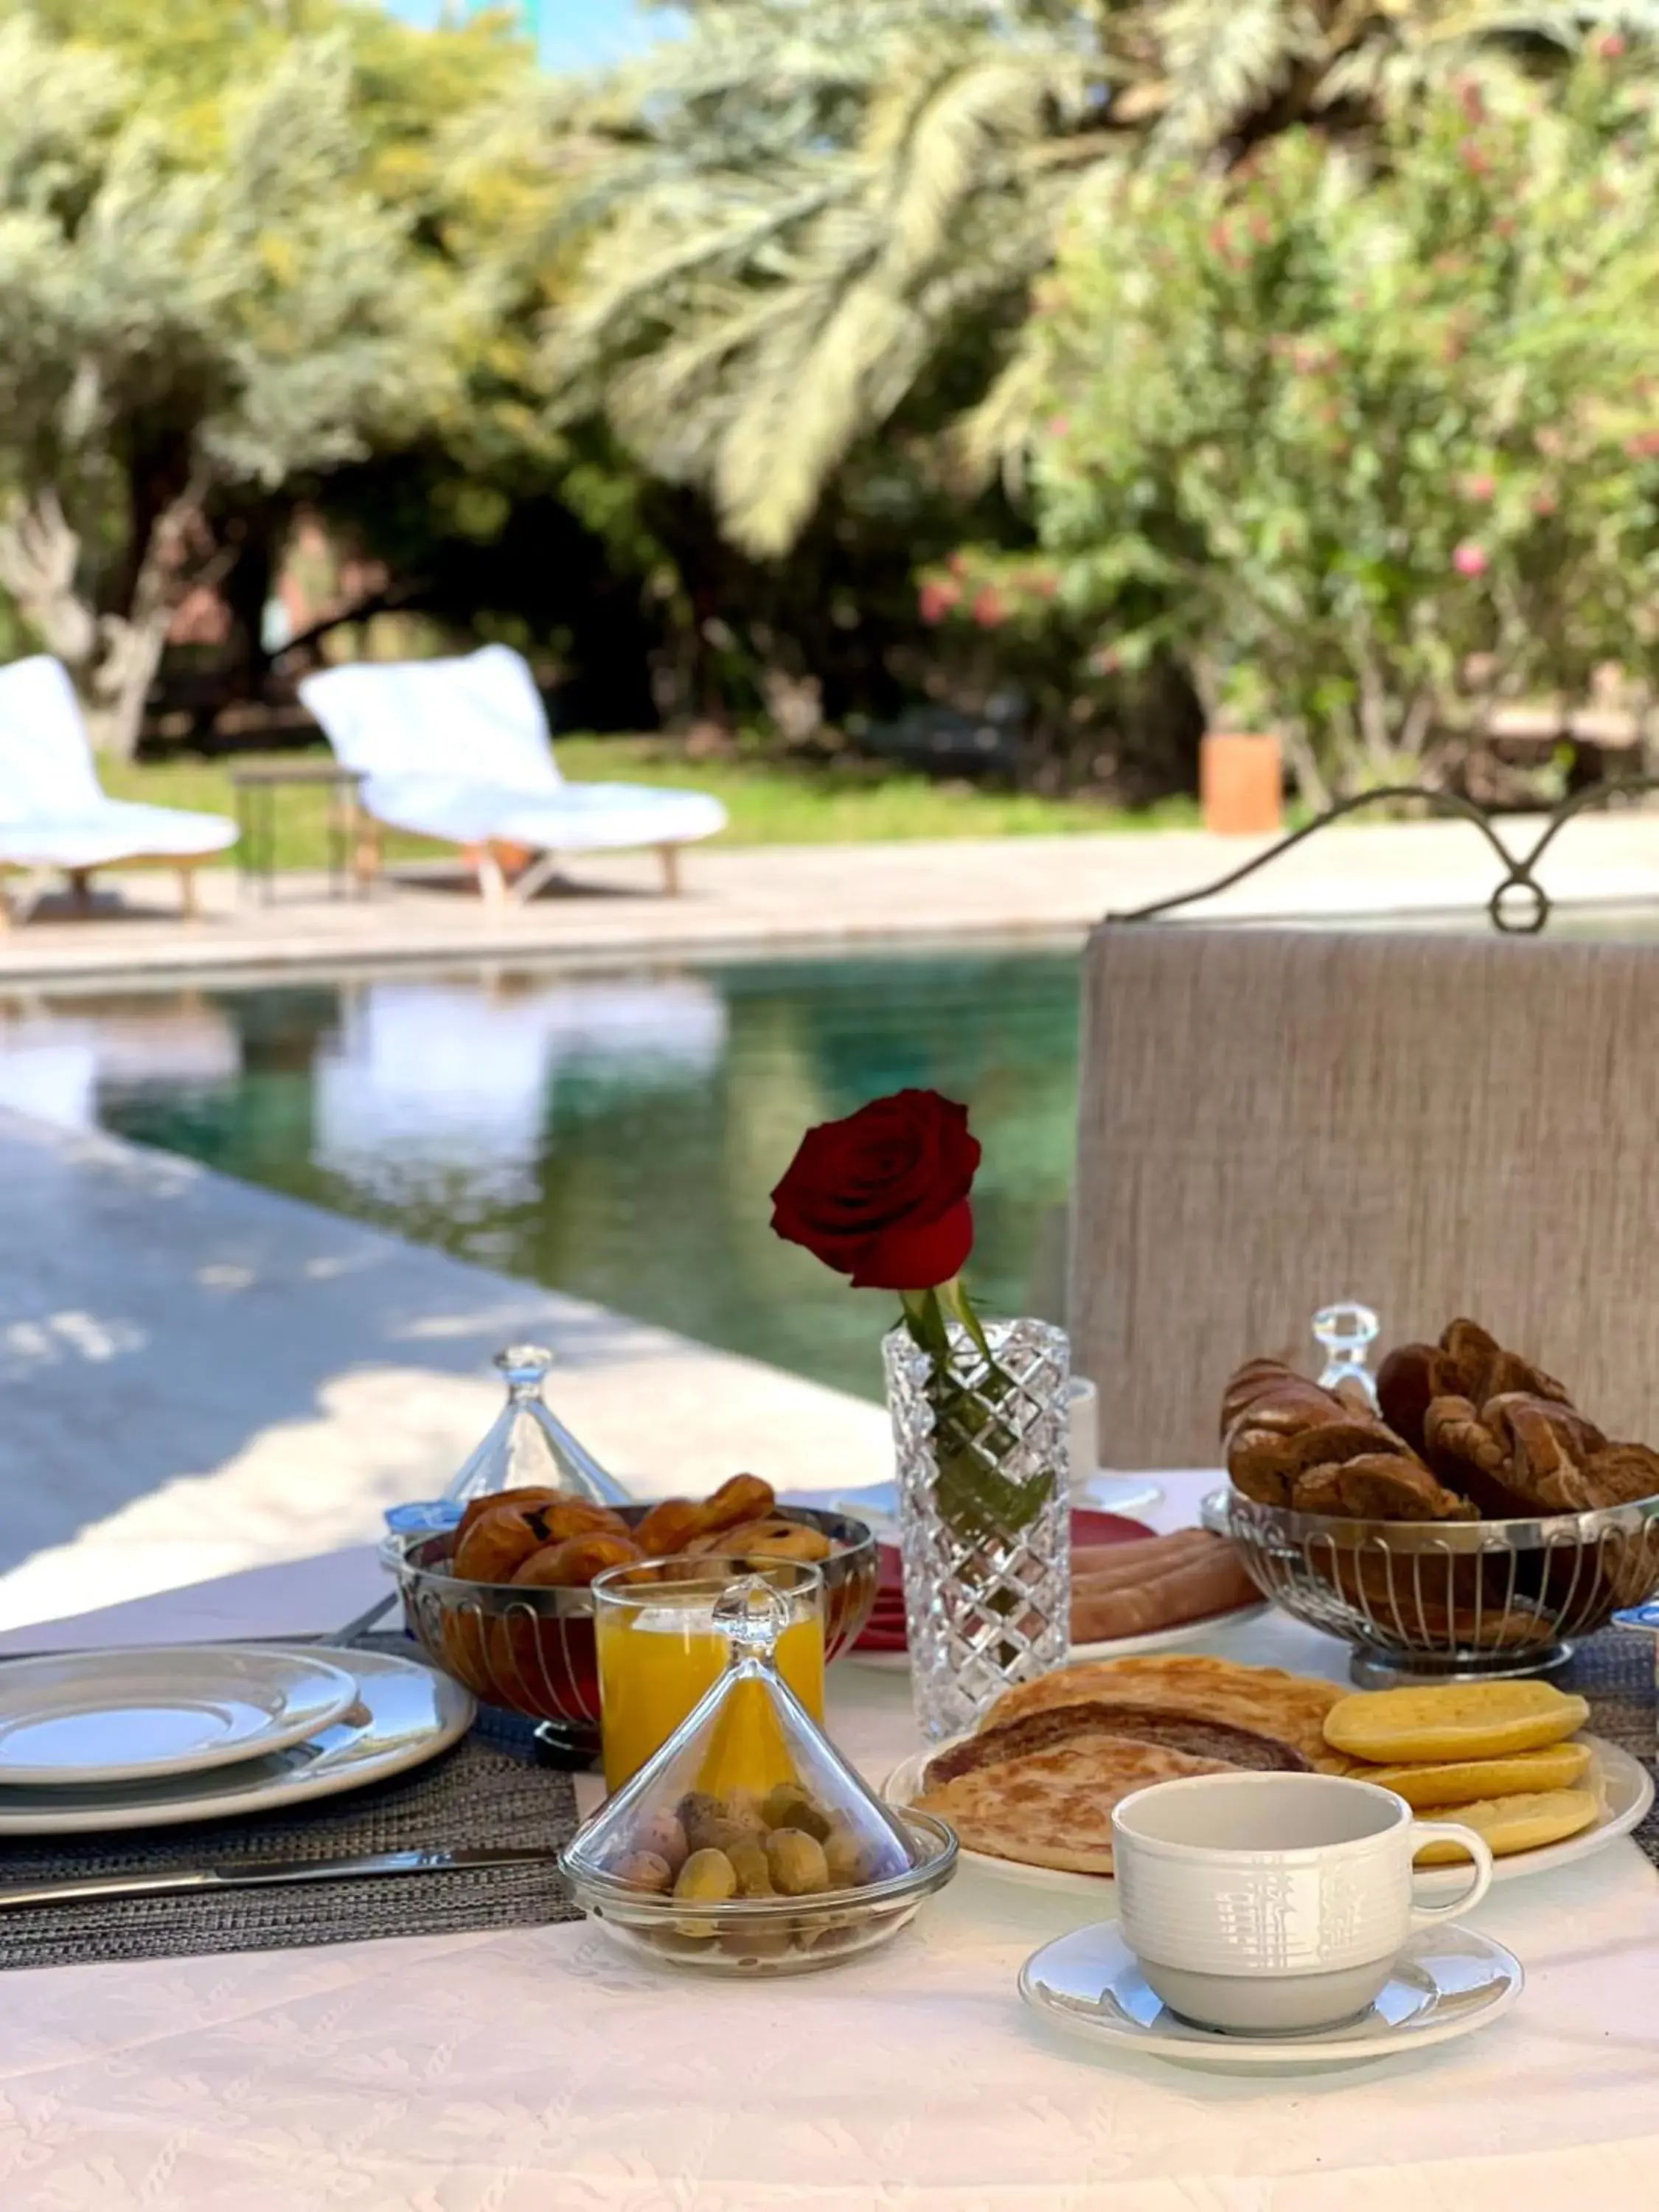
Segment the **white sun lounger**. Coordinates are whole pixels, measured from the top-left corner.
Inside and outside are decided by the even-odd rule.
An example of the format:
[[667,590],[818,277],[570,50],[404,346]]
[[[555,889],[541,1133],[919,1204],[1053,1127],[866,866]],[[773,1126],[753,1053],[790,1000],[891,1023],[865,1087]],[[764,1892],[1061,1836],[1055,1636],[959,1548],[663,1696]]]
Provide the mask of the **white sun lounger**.
[[31,870],[32,883],[10,909],[0,900],[0,919],[24,920],[38,900],[50,871],[66,872],[78,899],[85,900],[94,871],[121,862],[168,861],[179,868],[184,912],[196,913],[195,867],[200,860],[235,842],[238,827],[228,817],[109,799],[100,786],[78,701],[66,669],[54,658],[40,654],[0,667],[0,864]]
[[515,898],[531,898],[568,854],[653,846],[661,851],[667,890],[676,891],[678,847],[714,834],[726,825],[726,810],[708,794],[633,784],[572,784],[556,767],[541,697],[525,659],[509,647],[493,644],[461,657],[402,663],[362,663],[321,672],[301,681],[298,692],[345,766],[363,775],[359,804],[378,823],[475,849],[480,883],[487,896],[502,897],[507,888],[493,847],[514,846],[542,855],[512,886]]

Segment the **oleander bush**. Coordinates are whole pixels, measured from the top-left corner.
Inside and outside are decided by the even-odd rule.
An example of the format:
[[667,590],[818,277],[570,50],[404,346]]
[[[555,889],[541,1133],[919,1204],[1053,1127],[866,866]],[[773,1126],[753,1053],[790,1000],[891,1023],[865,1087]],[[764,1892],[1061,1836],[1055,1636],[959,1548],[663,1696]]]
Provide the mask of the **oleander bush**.
[[1337,147],[1313,125],[1277,136],[1236,170],[1114,175],[1074,210],[1030,333],[1042,411],[1030,463],[1041,559],[967,558],[923,587],[957,616],[994,605],[1009,623],[1094,622],[1097,665],[1129,669],[1173,655],[1190,674],[1212,726],[1276,726],[1310,801],[1406,780],[1455,781],[1461,758],[1500,702],[1543,692],[1583,697],[1614,667],[1644,686],[1659,665],[1659,131],[1651,82],[1626,73],[1618,40],[1584,58],[1558,94],[1513,85],[1500,101],[1470,79],[1436,94],[1370,147]]

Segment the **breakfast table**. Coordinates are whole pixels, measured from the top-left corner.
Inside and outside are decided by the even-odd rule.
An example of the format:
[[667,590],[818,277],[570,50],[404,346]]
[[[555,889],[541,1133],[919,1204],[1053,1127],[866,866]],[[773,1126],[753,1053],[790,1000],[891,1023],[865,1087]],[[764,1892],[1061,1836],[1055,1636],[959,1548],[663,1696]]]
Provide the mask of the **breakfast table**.
[[[1498,1884],[1472,1918],[1522,1959],[1528,1980],[1518,2006],[1484,2032],[1419,2055],[1319,2075],[1228,2076],[1096,2052],[1053,2033],[1019,2004],[1015,1976],[1031,1950],[1111,1905],[994,1876],[970,1864],[891,1947],[823,1974],[736,1985],[652,1967],[589,1923],[169,1960],[32,1968],[7,1975],[0,2029],[0,2205],[55,2212],[359,2209],[362,2212],[783,2212],[783,2208],[1006,2212],[1504,2212],[1518,2204],[1649,2206],[1659,2185],[1659,1877],[1625,1838],[1578,1863]],[[325,1631],[371,1602],[384,1583],[368,1545],[0,1636],[0,1652]],[[846,1660],[830,1675],[830,1734],[876,1781],[916,1747],[906,1677]],[[1346,1647],[1272,1613],[1215,1634],[1212,1648],[1231,1657],[1346,1679]],[[1212,1474],[1165,1475],[1156,1527],[1189,1525]]]

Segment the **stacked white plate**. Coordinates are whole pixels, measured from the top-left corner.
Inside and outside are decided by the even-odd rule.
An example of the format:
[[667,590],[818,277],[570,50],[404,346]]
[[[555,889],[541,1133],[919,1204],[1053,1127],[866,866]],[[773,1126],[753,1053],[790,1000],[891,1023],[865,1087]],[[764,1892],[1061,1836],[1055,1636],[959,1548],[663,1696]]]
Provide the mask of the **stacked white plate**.
[[181,1645],[62,1655],[0,1663],[0,1836],[137,1829],[258,1812],[356,1789],[420,1765],[457,1740],[471,1723],[475,1703],[462,1686],[413,1661],[368,1650],[251,1644]]

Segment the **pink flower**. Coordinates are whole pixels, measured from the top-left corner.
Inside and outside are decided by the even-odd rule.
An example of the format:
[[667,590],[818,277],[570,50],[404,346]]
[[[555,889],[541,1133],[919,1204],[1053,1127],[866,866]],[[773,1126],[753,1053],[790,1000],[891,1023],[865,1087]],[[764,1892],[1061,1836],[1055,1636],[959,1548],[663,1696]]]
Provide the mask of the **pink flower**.
[[1610,61],[1621,58],[1626,51],[1626,42],[1623,35],[1616,32],[1611,32],[1603,35],[1597,42],[1595,51],[1600,58]]
[[1648,459],[1659,457],[1659,430],[1650,429],[1633,435],[1626,441],[1625,451],[1632,459]]
[[1539,516],[1549,516],[1558,510],[1559,501],[1555,492],[1546,486],[1534,492],[1531,503],[1533,510]]
[[1000,595],[994,587],[988,586],[980,591],[973,603],[971,610],[972,619],[980,627],[989,629],[1000,626],[1006,617],[1006,605]]
[[955,584],[931,579],[922,585],[919,596],[919,611],[921,622],[931,626],[939,624],[955,607],[962,596]]
[[1473,540],[1464,540],[1458,544],[1453,554],[1453,565],[1459,574],[1468,578],[1476,578],[1483,574],[1489,567],[1489,558],[1484,548]]
[[1495,496],[1497,487],[1493,476],[1484,472],[1472,475],[1465,480],[1464,489],[1468,499],[1482,503],[1490,502]]
[[1058,439],[1062,439],[1068,435],[1071,428],[1070,418],[1063,414],[1057,414],[1049,418],[1047,427],[1049,435]]

